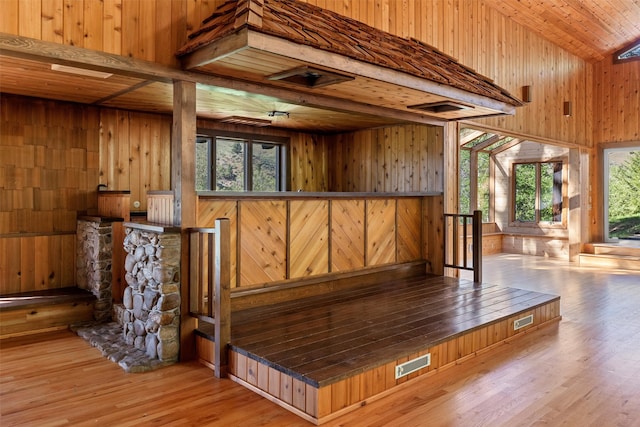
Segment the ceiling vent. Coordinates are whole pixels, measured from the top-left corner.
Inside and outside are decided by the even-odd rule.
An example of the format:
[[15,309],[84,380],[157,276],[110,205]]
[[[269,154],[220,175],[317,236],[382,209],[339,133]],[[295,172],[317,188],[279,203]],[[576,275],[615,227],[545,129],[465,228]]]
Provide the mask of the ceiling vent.
[[274,81],[282,81],[302,86],[313,88],[322,87],[335,84],[346,81],[354,80],[354,77],[329,71],[307,66],[303,66],[269,76],[268,79]]
[[425,112],[438,114],[470,109],[475,108],[472,106],[466,105],[449,101],[443,101],[439,102],[436,102],[421,104],[410,106],[408,108],[417,110],[426,111]]
[[238,116],[231,116],[219,120],[223,123],[254,126],[259,127],[263,127],[268,126],[272,124],[271,120],[256,119],[254,118]]

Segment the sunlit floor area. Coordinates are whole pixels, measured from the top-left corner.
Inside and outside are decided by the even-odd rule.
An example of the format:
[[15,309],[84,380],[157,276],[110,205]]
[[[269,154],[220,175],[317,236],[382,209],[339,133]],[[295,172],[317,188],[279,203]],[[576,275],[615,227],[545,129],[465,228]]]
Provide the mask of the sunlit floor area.
[[[430,377],[420,377],[397,392],[326,424],[332,426],[589,426],[640,426],[640,272],[580,268],[576,264],[539,257],[500,254],[484,258],[484,279],[486,283],[561,295],[562,322],[523,336]],[[301,426],[310,424],[229,380],[216,380],[208,369],[194,363],[176,365],[146,374],[127,374],[69,331],[0,341],[0,423],[3,427],[23,425],[94,425]]]

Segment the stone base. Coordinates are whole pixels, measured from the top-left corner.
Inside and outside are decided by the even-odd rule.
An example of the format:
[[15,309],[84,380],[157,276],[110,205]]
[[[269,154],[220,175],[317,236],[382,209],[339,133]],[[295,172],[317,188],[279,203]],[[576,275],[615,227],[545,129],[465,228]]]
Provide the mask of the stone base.
[[122,327],[124,324],[124,314],[126,310],[123,304],[113,304],[112,311],[112,319]]
[[101,352],[103,356],[116,363],[127,372],[136,373],[151,371],[171,364],[175,362],[163,362],[156,358],[150,358],[145,351],[127,345],[123,336],[122,326],[115,322],[105,323],[97,323],[93,322],[70,326],[71,330],[75,332],[81,337],[88,341],[92,346],[98,348]]

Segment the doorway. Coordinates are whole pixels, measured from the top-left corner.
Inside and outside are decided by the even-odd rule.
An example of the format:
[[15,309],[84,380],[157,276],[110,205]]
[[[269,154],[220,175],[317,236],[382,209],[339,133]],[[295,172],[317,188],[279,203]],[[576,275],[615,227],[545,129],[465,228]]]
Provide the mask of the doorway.
[[606,242],[614,242],[634,244],[640,245],[640,146],[626,147],[604,149],[603,155],[604,167],[604,236]]

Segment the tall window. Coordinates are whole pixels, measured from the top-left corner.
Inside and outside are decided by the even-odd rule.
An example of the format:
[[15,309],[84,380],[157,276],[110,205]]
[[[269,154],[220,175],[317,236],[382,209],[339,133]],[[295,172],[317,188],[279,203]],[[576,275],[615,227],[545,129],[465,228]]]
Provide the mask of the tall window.
[[220,191],[255,191],[266,192],[281,191],[286,188],[285,171],[285,142],[283,138],[224,133],[210,133],[202,130],[196,138],[196,191],[203,191],[211,190]]
[[527,163],[515,164],[513,169],[515,201],[514,206],[514,218],[516,222],[545,223],[553,223],[562,222],[563,178],[563,162],[541,162],[539,163]]

